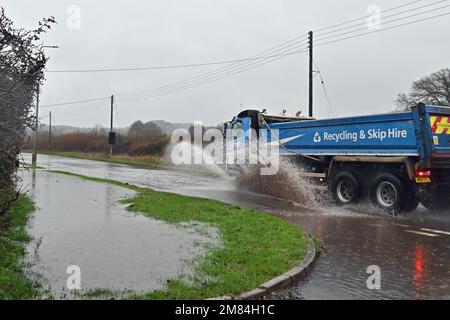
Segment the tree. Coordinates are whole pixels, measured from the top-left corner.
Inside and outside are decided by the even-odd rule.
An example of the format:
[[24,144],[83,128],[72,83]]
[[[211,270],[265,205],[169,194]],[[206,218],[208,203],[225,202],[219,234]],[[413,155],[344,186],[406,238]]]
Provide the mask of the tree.
[[128,134],[131,137],[138,137],[143,135],[144,131],[144,125],[142,121],[136,121],[131,125],[129,129]]
[[155,137],[159,137],[163,135],[163,133],[159,126],[155,123],[150,121],[150,122],[145,123],[144,127],[145,133],[148,136]]
[[403,93],[399,94],[395,102],[398,110],[409,110],[414,105],[420,102],[427,104],[445,106],[450,106],[450,69],[446,68],[426,76],[414,82],[413,83],[408,94]]
[[31,111],[35,95],[40,83],[44,80],[44,70],[48,59],[43,52],[39,37],[48,30],[57,21],[52,17],[40,21],[37,29],[30,31],[14,27],[12,20],[7,17],[3,8],[0,8],[0,137],[0,215],[7,211],[9,205],[17,195],[15,188],[17,181],[16,170],[19,162],[18,156],[26,137],[26,129],[31,128],[35,118]]
[[159,126],[153,122],[148,122],[144,124],[142,121],[135,121],[130,127],[128,132],[128,136],[133,137],[159,137],[163,135],[163,133]]

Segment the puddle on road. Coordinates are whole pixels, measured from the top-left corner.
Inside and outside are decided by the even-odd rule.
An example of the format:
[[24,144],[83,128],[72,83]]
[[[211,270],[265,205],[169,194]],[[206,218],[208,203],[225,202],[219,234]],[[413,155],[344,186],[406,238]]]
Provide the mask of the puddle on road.
[[[408,230],[420,230],[425,226],[429,226],[428,232],[439,230],[450,230],[450,224],[429,220],[425,223],[406,218],[380,217],[340,217],[320,215],[283,216],[307,232],[315,235],[322,242],[323,250],[310,276],[293,287],[279,293],[275,298],[288,299],[429,299],[450,299],[450,271],[449,267],[450,255],[450,237],[444,234],[434,237],[429,237],[408,233]],[[381,274],[381,289],[370,290],[366,284],[369,276],[366,269],[372,265],[380,266]]]
[[133,191],[107,184],[84,181],[80,179],[41,171],[24,173],[24,184],[32,194],[38,208],[29,225],[29,232],[35,240],[28,246],[27,262],[32,263],[28,271],[45,288],[49,288],[58,298],[64,298],[67,292],[66,281],[69,276],[66,272],[68,266],[77,264],[81,269],[81,285],[83,291],[103,288],[118,292],[128,291],[147,292],[164,288],[167,279],[190,274],[192,270],[192,258],[205,254],[208,246],[215,245],[219,242],[217,231],[197,233],[198,227],[172,225],[130,212],[117,201],[133,195]]

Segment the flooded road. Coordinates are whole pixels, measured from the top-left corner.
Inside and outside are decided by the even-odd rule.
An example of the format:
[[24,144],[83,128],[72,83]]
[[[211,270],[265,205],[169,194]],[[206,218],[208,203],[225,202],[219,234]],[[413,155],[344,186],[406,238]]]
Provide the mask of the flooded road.
[[[279,298],[334,299],[450,299],[450,224],[439,217],[425,218],[427,213],[415,213],[413,217],[403,218],[379,217],[338,217],[324,214],[318,215],[294,215],[280,212],[280,215],[297,225],[307,232],[314,234],[321,240],[324,248],[311,276],[294,287],[281,293]],[[381,290],[369,290],[366,282],[368,277],[367,268],[372,265],[379,266],[381,274]]]
[[[37,165],[54,170],[63,170],[95,177],[112,179],[137,185],[150,187],[159,190],[215,199],[246,207],[265,210],[290,221],[309,233],[316,235],[323,245],[323,250],[311,275],[296,286],[279,294],[274,298],[301,299],[387,299],[393,298],[404,299],[450,299],[450,213],[431,214],[421,207],[413,213],[403,217],[380,216],[366,207],[347,209],[323,206],[309,209],[291,202],[260,194],[248,192],[237,188],[233,180],[217,173],[213,175],[209,172],[164,171],[141,169],[120,165],[98,162],[40,155]],[[366,281],[370,275],[366,272],[368,267],[374,265],[379,266],[381,274],[380,289],[368,289]]]
[[132,191],[111,185],[86,181],[73,177],[38,170],[34,172],[23,172],[23,179],[37,206],[37,210],[29,224],[29,232],[34,240],[27,248],[27,262],[31,263],[28,271],[45,289],[49,289],[57,298],[77,298],[68,295],[66,283],[69,276],[66,272],[68,267],[74,265],[80,267],[82,291],[87,292],[101,288],[120,294],[130,291],[135,292],[145,292],[165,288],[165,280],[190,273],[192,258],[204,253],[205,244],[212,244],[215,240],[195,232],[192,228],[186,227],[181,228],[127,211],[118,201],[134,195]]

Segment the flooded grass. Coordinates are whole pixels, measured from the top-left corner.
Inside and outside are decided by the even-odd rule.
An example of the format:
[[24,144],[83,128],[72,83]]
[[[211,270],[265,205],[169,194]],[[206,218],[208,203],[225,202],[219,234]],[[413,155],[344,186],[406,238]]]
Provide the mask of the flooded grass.
[[26,245],[31,239],[26,230],[27,220],[34,211],[34,207],[33,203],[29,197],[25,195],[21,195],[19,199],[6,216],[0,217],[0,300],[19,299],[27,299],[36,298],[39,294],[38,289],[34,286],[32,282],[27,279],[22,269],[21,262],[26,252]]
[[170,223],[178,225],[185,223],[198,222],[203,223],[215,228],[220,232],[222,245],[213,249],[198,261],[194,261],[195,269],[193,275],[167,280],[167,289],[131,296],[135,299],[205,299],[217,296],[238,294],[256,287],[300,263],[306,253],[307,245],[307,238],[296,226],[263,212],[244,209],[217,201],[160,192],[149,189],[133,186],[115,181],[87,177],[60,171],[52,171],[93,181],[108,183],[132,189],[138,192],[138,196],[122,201],[129,205],[128,210]]

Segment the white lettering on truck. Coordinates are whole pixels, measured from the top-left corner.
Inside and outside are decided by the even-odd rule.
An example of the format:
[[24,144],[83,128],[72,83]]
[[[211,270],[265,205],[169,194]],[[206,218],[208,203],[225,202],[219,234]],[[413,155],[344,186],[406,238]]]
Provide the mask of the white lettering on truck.
[[338,142],[344,140],[350,140],[354,142],[356,142],[358,139],[357,133],[355,131],[354,133],[346,131],[344,131],[340,133],[332,133],[324,132],[324,134],[323,136],[325,141],[333,141]]
[[[364,130],[360,130],[359,135],[359,139],[362,140],[366,139],[383,141],[386,139],[400,139],[407,138],[408,134],[407,130],[403,129],[393,128],[385,130],[377,128],[379,129],[371,129],[367,130],[367,135]],[[335,133],[323,132],[323,141],[330,141],[337,143],[341,141],[347,141],[358,142],[358,132],[350,132],[345,130],[341,132]],[[318,144],[321,140],[320,135],[317,131],[314,137],[314,142]]]
[[407,136],[407,131],[405,130],[400,130],[396,128],[391,128],[393,129],[388,129],[387,131],[379,129],[370,129],[368,132],[368,138],[371,139],[377,139],[381,141],[382,141],[387,138],[391,139],[400,138],[406,138]]

